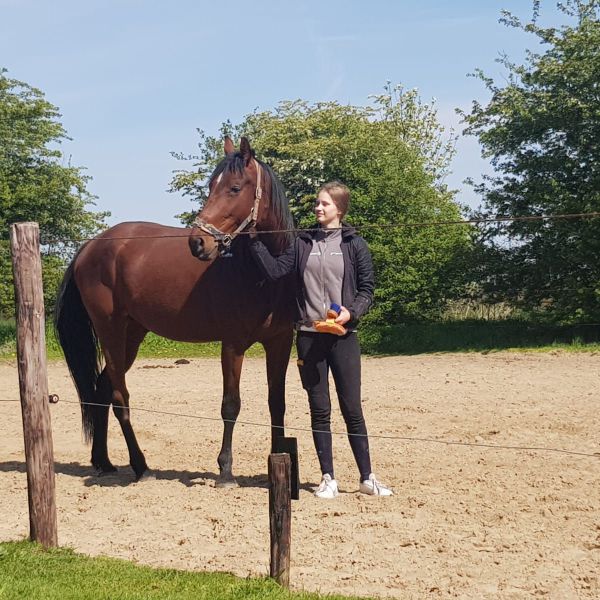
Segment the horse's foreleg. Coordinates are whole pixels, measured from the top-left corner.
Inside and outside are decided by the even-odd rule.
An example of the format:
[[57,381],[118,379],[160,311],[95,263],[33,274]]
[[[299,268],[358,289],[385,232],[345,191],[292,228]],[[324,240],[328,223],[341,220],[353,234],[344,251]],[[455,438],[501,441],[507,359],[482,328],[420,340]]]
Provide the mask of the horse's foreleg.
[[244,351],[224,342],[222,346],[221,358],[223,377],[223,395],[221,411],[221,415],[224,422],[224,428],[222,446],[218,458],[220,473],[216,483],[217,487],[236,487],[237,483],[232,473],[232,439],[235,422],[240,412],[241,402],[239,391],[239,384],[244,355]]
[[268,384],[268,402],[270,413],[271,423],[272,452],[275,448],[275,440],[279,437],[284,437],[285,395],[285,378],[290,355],[293,338],[293,331],[291,328],[275,338],[263,343],[266,353],[266,360]]
[[96,399],[97,406],[91,406],[90,411],[92,415],[93,423],[93,437],[91,457],[92,464],[99,474],[103,474],[116,471],[110,460],[108,455],[107,442],[108,418],[112,392],[112,386],[105,368],[98,378],[97,386]]

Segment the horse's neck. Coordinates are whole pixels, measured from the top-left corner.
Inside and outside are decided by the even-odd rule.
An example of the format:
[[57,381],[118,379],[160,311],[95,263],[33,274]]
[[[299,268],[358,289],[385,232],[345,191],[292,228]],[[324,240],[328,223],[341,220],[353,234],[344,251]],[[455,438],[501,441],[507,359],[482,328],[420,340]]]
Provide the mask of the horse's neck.
[[274,231],[278,233],[266,233],[260,236],[261,241],[265,244],[271,254],[277,256],[283,253],[289,244],[288,237],[285,232],[286,226],[272,219],[271,221],[263,225],[262,230],[265,231]]
[[285,250],[287,246],[287,240],[283,234],[266,234],[263,236],[263,242],[273,256],[278,256],[282,254]]

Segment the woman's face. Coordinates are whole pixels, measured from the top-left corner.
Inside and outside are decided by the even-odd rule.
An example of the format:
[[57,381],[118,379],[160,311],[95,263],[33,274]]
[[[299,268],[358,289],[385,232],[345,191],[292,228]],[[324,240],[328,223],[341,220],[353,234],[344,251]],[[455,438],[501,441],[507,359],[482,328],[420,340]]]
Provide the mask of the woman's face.
[[315,205],[315,215],[318,222],[322,227],[326,228],[339,227],[341,214],[328,192],[324,191],[320,191],[317,197]]

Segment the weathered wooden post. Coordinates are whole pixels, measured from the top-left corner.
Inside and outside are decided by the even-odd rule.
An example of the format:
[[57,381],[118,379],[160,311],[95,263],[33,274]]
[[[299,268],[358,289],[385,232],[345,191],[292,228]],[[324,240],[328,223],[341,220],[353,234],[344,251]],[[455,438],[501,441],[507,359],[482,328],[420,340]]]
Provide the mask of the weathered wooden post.
[[17,357],[26,462],[30,524],[30,539],[46,546],[57,546],[57,522],[55,498],[55,477],[46,365],[44,308],[40,251],[39,228],[37,223],[18,223],[11,225],[10,233],[17,320]]
[[293,437],[276,437],[274,440],[272,450],[273,453],[285,453],[290,456],[291,464],[291,497],[294,501],[299,499],[299,488],[300,484],[299,479],[299,468],[298,449],[297,438]]
[[289,587],[291,527],[291,463],[289,454],[278,453],[269,455],[268,464],[268,473],[270,485],[269,492],[270,540],[270,576],[276,580],[281,586]]

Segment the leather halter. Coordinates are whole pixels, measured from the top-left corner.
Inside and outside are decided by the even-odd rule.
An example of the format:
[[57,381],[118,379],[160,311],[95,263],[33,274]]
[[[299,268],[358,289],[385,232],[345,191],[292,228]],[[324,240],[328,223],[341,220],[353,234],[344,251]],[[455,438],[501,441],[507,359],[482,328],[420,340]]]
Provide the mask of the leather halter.
[[232,242],[235,237],[247,227],[256,224],[257,220],[259,206],[262,195],[261,178],[262,180],[262,169],[257,160],[253,159],[257,172],[257,179],[254,204],[249,214],[232,233],[225,233],[210,223],[205,223],[198,215],[193,222],[193,226],[197,227],[206,233],[212,236],[216,242],[223,246],[225,251],[229,251]]

